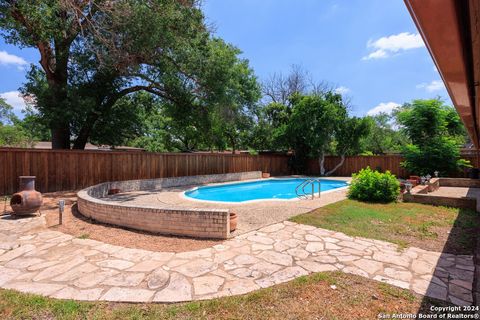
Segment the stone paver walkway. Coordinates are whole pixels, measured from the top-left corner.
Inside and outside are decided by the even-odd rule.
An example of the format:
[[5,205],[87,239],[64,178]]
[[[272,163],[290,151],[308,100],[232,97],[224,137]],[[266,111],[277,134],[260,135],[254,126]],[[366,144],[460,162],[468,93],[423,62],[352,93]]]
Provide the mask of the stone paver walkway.
[[289,222],[278,223],[242,235],[208,249],[182,253],[154,252],[144,250],[125,248],[87,239],[80,239],[58,232],[45,229],[43,217],[16,219],[1,217],[0,222],[0,287],[65,299],[121,301],[130,302],[171,302],[204,299],[245,293],[277,284],[314,272],[339,270],[384,282],[419,293],[462,305],[472,303],[472,288],[474,265],[472,256],[443,254],[412,247],[400,252],[395,245],[380,241],[350,237],[340,233]]

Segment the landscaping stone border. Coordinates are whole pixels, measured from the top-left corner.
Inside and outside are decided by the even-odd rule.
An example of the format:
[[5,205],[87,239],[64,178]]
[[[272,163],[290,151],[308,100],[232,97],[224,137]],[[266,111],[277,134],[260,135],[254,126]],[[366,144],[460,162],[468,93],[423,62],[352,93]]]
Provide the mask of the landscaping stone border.
[[83,215],[97,221],[139,230],[165,234],[205,238],[227,239],[230,234],[230,218],[228,209],[193,208],[181,209],[170,206],[152,205],[138,205],[134,206],[100,199],[108,195],[109,190],[118,189],[122,192],[141,191],[158,191],[164,188],[242,180],[253,179],[258,179],[262,177],[262,171],[252,171],[254,172],[235,173],[153,179],[107,182],[95,185],[78,192],[78,209]]
[[480,188],[480,179],[460,178],[439,178],[438,177],[440,186],[449,187],[463,187],[476,188]]
[[406,202],[412,202],[431,205],[470,209],[477,210],[477,200],[474,198],[469,198],[467,197],[463,198],[459,198],[444,196],[431,196],[427,194],[423,194],[419,193],[415,194],[407,194],[407,193],[403,195],[403,200]]

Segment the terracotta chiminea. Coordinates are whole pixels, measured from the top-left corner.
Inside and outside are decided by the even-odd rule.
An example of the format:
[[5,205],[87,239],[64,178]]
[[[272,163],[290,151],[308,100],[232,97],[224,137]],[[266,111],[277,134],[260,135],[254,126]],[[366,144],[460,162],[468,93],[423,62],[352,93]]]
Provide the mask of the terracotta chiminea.
[[12,209],[15,215],[24,215],[31,214],[37,212],[43,203],[43,199],[41,193],[35,190],[35,176],[20,176],[20,191],[12,196],[10,203]]

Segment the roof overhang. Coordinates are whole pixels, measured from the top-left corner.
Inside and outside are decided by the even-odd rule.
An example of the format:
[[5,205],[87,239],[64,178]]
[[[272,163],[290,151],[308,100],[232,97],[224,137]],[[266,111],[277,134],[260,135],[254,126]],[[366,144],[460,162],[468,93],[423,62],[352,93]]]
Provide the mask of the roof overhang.
[[443,80],[454,105],[467,129],[472,141],[478,149],[479,146],[480,120],[480,95],[478,94],[480,77],[480,1],[476,0],[404,0],[407,7],[428,49]]

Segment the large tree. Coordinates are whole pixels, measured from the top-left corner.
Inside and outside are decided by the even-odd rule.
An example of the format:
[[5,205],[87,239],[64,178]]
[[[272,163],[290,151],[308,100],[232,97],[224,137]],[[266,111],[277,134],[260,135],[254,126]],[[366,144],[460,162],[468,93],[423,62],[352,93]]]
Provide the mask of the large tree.
[[431,99],[427,100],[414,100],[410,103],[404,104],[396,113],[397,122],[400,124],[401,128],[408,136],[411,142],[403,148],[402,153],[405,159],[403,166],[412,173],[422,175],[428,174],[432,175],[434,171],[438,171],[442,174],[446,175],[469,165],[468,161],[460,159],[459,149],[465,141],[465,129],[456,111],[452,107],[445,105],[440,99]]
[[297,95],[292,100],[292,115],[289,121],[288,126],[287,133],[291,140],[291,144],[295,147],[296,156],[303,158],[306,156],[318,157],[321,175],[325,174],[323,164],[325,155],[341,120],[345,118],[346,114],[346,110],[341,102],[341,96],[330,92],[324,95]]
[[217,69],[208,69],[204,62],[215,58],[215,52],[210,44],[212,42],[201,11],[194,0],[115,0],[0,0],[0,27],[7,42],[23,47],[37,48],[40,54],[40,66],[33,65],[22,92],[36,96],[36,108],[50,128],[53,148],[69,148],[73,138],[73,148],[82,149],[101,123],[108,123],[123,109],[114,107],[125,96],[140,91],[145,91],[156,95],[166,103],[186,106],[194,104],[199,100],[211,102],[221,101],[226,93],[221,79],[215,78]]
[[[319,162],[320,175],[330,175],[336,171],[343,163],[346,155],[358,154],[360,147],[360,140],[369,132],[369,123],[364,119],[353,117],[349,117],[347,107],[341,95],[331,91],[328,91],[322,94],[302,95],[295,95],[292,99],[292,111],[291,116],[288,121],[286,133],[291,146],[295,149],[296,156],[304,161],[305,156],[317,157]],[[335,167],[328,171],[325,169],[324,161],[326,153],[340,155],[340,161]]]
[[294,99],[295,96],[302,96],[313,95],[320,96],[332,90],[331,86],[324,82],[315,82],[310,73],[299,65],[292,65],[287,73],[278,72],[271,75],[262,83],[262,106],[256,110],[255,114],[257,119],[256,124],[253,129],[250,140],[253,147],[257,149],[283,151],[294,148],[297,154],[296,162],[301,162],[305,152],[301,151],[299,145],[292,147],[291,140],[287,131],[287,126],[292,115]]
[[321,174],[328,176],[334,173],[339,168],[342,166],[345,160],[345,156],[350,156],[359,154],[361,151],[361,141],[364,137],[368,136],[371,130],[371,123],[368,118],[348,117],[347,115],[345,118],[341,119],[334,134],[335,139],[331,153],[340,156],[340,160],[338,164],[327,172],[326,173],[321,162],[320,167]]

